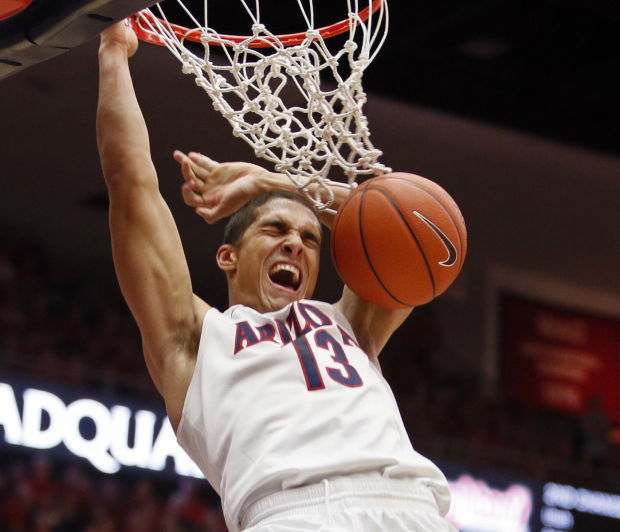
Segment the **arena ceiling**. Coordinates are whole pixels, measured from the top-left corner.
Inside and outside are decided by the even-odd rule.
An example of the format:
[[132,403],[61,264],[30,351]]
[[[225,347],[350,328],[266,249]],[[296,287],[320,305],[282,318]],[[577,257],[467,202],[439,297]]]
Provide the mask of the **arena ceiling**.
[[[428,106],[610,153],[619,153],[618,117],[620,113],[620,62],[617,29],[620,25],[620,3],[613,0],[465,0],[391,1],[390,5],[390,33],[384,49],[365,75],[365,87],[370,91],[424,106]],[[69,12],[77,5],[103,5],[99,12],[113,16],[130,6],[149,3],[141,0],[114,2],[102,0],[34,0],[33,5],[45,16]],[[287,10],[288,3],[296,7],[296,1],[261,0],[262,13],[276,31],[298,30],[301,24],[292,17],[298,9]],[[225,31],[236,31],[235,21],[239,19],[241,0],[212,1],[210,8],[211,20],[222,21]],[[328,23],[341,19],[346,11],[345,1],[314,1],[320,22]],[[185,0],[194,13],[201,13],[201,0]],[[14,29],[0,25],[0,34]],[[88,40],[86,33],[76,40]]]
[[618,120],[620,116],[620,48],[619,43],[620,3],[612,0],[442,0],[426,2],[394,2],[394,20],[384,56],[390,60],[379,60],[368,77],[367,87],[399,98],[523,130],[606,151],[619,153]]

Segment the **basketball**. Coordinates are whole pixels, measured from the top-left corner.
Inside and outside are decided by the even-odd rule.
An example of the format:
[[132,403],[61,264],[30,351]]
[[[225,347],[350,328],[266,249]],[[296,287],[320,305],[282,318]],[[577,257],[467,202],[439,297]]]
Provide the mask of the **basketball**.
[[464,221],[458,206],[445,190],[435,183],[418,175],[407,173],[390,173],[366,181],[353,191],[341,205],[334,220],[331,236],[331,250],[334,264],[343,282],[358,295],[368,301],[387,308],[404,308],[418,306],[429,302],[446,290],[456,278],[462,267],[467,247],[467,235]]

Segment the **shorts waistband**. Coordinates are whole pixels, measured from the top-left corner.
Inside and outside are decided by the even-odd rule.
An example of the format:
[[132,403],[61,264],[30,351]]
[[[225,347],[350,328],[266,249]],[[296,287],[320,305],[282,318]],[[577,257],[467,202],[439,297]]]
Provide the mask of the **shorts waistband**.
[[282,516],[304,513],[319,513],[324,511],[326,502],[333,503],[346,500],[349,506],[356,506],[372,504],[394,508],[400,507],[407,508],[414,502],[419,505],[428,505],[430,509],[437,510],[435,499],[428,487],[419,480],[386,478],[379,476],[356,475],[327,478],[318,483],[280,491],[262,498],[250,505],[243,514],[241,522],[243,530],[277,514]]

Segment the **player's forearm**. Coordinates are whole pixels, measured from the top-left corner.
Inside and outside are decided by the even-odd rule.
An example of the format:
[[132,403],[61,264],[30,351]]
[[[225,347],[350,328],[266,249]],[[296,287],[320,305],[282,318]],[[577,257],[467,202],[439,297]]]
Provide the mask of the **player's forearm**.
[[147,129],[135,95],[125,51],[119,46],[102,44],[99,53],[99,95],[96,126],[98,147],[105,179],[109,186],[121,179],[126,182],[131,179],[138,179],[146,175],[152,177],[154,173],[143,171],[151,167],[150,150]]

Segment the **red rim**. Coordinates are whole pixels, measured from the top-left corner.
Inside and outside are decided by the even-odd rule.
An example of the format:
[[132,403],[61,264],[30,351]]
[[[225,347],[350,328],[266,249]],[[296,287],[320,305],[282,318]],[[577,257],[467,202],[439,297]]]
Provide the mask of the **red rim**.
[[10,0],[3,2],[5,5],[0,7],[0,20],[8,19],[9,18],[26,9],[32,2],[32,0]]
[[[165,45],[161,39],[148,33],[141,28],[137,20],[137,16],[143,16],[152,21],[158,20],[163,24],[170,27],[178,38],[201,43],[200,28],[191,29],[167,22],[157,17],[149,10],[143,10],[131,18],[134,30],[139,39],[152,44]],[[270,47],[280,42],[285,46],[291,46],[301,44],[306,38],[306,32],[298,32],[298,33],[278,35],[273,39],[266,37],[249,42],[247,47],[254,48]],[[348,18],[317,30],[323,38],[329,38],[349,31],[351,22]],[[359,18],[363,21],[367,20],[371,14],[377,11],[383,0],[373,0],[371,6],[365,8],[358,13]],[[244,36],[226,35],[220,34],[219,39],[237,43],[248,41],[252,36]],[[221,40],[208,40],[209,44],[222,45]]]

